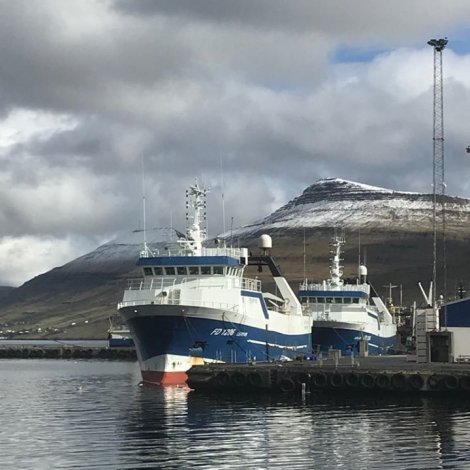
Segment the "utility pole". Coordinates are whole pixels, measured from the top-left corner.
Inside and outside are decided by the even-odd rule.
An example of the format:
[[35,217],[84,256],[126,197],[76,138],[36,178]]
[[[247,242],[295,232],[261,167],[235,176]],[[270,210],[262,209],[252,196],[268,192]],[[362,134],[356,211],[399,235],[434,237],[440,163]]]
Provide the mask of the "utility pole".
[[443,108],[443,86],[442,63],[442,52],[445,48],[448,42],[447,38],[442,39],[430,39],[427,44],[433,47],[434,53],[434,88],[433,111],[433,277],[432,300],[432,307],[437,310],[437,262],[438,258],[437,247],[437,218],[438,206],[440,206],[441,214],[443,241],[443,256],[444,302],[447,296],[446,250],[445,201],[445,192],[444,163],[444,131]]

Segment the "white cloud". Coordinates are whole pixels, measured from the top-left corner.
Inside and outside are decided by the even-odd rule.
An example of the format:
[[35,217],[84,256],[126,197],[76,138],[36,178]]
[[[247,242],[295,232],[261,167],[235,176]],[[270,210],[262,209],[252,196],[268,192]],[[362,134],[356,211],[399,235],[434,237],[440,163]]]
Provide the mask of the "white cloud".
[[[447,183],[449,193],[470,197],[470,188],[464,175],[470,163],[463,150],[470,142],[466,121],[470,84],[470,56],[452,52],[452,33],[459,34],[470,12],[468,1],[453,0],[452,7],[443,9],[441,2],[362,0],[354,3],[336,0],[286,2],[282,0],[257,1],[136,1],[43,0],[40,7],[19,0],[3,3],[0,21],[0,71],[2,79],[0,138],[0,218],[4,239],[5,265],[15,266],[7,259],[8,247],[27,239],[36,252],[36,261],[43,266],[68,261],[85,247],[120,229],[134,229],[142,223],[142,158],[145,162],[148,220],[150,226],[171,224],[183,230],[184,216],[184,190],[196,177],[213,187],[208,208],[211,235],[223,229],[220,184],[220,160],[224,166],[226,226],[246,224],[273,211],[321,177],[339,177],[400,190],[430,191],[432,152],[432,50],[425,42],[431,37],[449,36],[449,48],[444,52]],[[362,62],[340,63],[335,53],[339,47],[363,50]],[[36,274],[27,251],[22,251],[25,263],[11,274],[12,283]],[[52,259],[44,247],[54,244],[60,247]]]
[[48,271],[69,261],[81,255],[94,248],[94,244],[89,241],[75,237],[67,238],[40,237],[27,235],[16,237],[4,237],[0,238],[0,285],[7,285],[18,286],[30,278]]

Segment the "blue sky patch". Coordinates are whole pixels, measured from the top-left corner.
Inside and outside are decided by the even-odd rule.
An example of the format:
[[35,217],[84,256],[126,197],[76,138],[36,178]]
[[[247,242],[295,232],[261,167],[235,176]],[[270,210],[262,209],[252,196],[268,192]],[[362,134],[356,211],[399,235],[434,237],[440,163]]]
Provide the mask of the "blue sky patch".
[[352,47],[345,45],[338,47],[335,52],[333,58],[333,62],[338,63],[349,63],[364,62],[368,62],[372,61],[375,57],[386,52],[391,49],[381,48],[357,47]]

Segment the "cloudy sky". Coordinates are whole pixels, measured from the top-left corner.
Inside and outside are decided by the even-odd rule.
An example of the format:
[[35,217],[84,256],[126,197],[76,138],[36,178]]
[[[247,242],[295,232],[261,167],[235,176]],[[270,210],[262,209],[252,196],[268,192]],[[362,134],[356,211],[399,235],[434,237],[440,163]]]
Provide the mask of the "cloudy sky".
[[470,198],[470,159],[464,151],[470,140],[470,2],[466,0],[415,0],[135,0],[0,0],[0,284],[16,285],[90,251],[119,232],[142,227],[142,194],[145,185],[148,227],[184,226],[184,189],[197,178],[211,188],[208,206],[210,235],[222,231],[222,199],[228,224],[239,226],[265,216],[299,194],[321,177],[337,177],[398,190],[432,192],[432,111],[433,49],[425,43],[431,38],[449,37],[449,46],[444,52],[445,146],[447,193]]

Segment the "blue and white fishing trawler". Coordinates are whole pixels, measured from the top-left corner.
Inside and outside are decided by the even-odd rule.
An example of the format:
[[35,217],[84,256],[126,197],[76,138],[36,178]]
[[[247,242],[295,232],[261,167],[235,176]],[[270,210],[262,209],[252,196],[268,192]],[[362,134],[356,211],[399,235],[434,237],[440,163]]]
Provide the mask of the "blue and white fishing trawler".
[[[261,238],[264,255],[251,257],[246,248],[227,247],[222,243],[212,248],[202,246],[206,236],[203,226],[206,192],[196,183],[187,190],[187,208],[192,210],[187,218],[188,224],[185,235],[163,253],[153,252],[145,245],[138,262],[144,278],[130,281],[118,309],[130,330],[135,344],[144,382],[159,384],[184,384],[187,378],[186,372],[192,365],[210,362],[243,362],[292,358],[311,351],[311,316],[303,311],[295,294],[280,273],[268,252],[271,247],[271,238],[265,234]],[[260,280],[243,277],[247,265],[266,265],[270,267],[279,295],[262,292]]]
[[395,347],[397,327],[393,317],[381,299],[367,281],[367,269],[365,265],[359,265],[359,276],[355,283],[345,283],[342,278],[342,269],[340,265],[341,247],[345,242],[344,238],[335,236],[331,243],[333,257],[330,269],[330,278],[320,283],[311,283],[304,281],[301,285],[298,294],[304,310],[312,314],[312,342],[314,351],[325,352],[331,349],[341,350],[343,355],[352,354],[357,354],[360,340],[366,340],[368,347],[368,354],[374,355],[390,353]]

